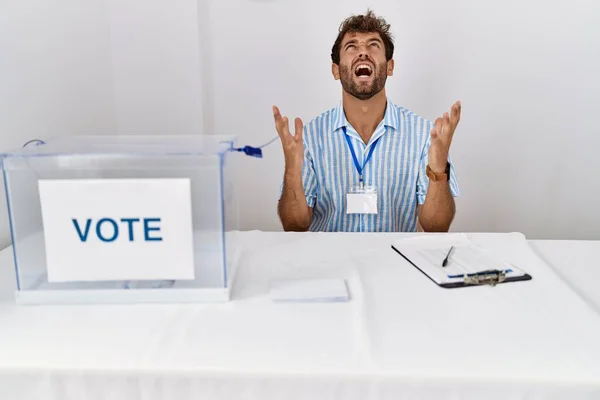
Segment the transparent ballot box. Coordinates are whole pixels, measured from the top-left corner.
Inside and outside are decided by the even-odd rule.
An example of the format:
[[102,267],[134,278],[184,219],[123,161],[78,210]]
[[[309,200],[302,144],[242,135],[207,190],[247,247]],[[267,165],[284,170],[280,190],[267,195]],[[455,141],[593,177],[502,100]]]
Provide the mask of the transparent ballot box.
[[238,215],[238,207],[229,158],[235,142],[235,137],[211,135],[98,135],[94,136],[67,136],[31,145],[0,155],[6,195],[17,282],[16,301],[21,304],[70,303],[186,302],[228,301],[240,250],[236,239]]

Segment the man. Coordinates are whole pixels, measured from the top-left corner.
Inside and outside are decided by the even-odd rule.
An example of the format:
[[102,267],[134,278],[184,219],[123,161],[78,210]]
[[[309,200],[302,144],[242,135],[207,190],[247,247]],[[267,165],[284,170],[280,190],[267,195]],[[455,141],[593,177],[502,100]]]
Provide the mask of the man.
[[365,15],[353,16],[343,21],[332,49],[332,75],[342,86],[342,101],[339,106],[323,113],[305,126],[299,118],[295,118],[295,135],[290,134],[288,117],[282,117],[278,108],[273,107],[276,128],[281,139],[285,158],[285,171],[282,193],[278,206],[278,213],[285,231],[342,231],[359,232],[392,231],[448,231],[455,214],[454,197],[460,193],[449,153],[450,144],[460,118],[461,106],[459,101],[451,107],[450,115],[445,113],[433,123],[391,102],[386,96],[385,85],[387,77],[393,74],[394,65],[393,54],[394,46],[387,22],[369,11]]

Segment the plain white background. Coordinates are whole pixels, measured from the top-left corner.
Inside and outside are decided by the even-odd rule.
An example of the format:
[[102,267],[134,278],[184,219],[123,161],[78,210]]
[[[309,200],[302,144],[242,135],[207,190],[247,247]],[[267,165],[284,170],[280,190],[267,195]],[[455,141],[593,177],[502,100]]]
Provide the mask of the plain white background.
[[[596,110],[600,103],[600,31],[595,22],[600,19],[600,3],[592,0],[573,0],[569,2],[444,0],[399,1],[385,0],[362,1],[216,0],[28,0],[0,0],[0,151],[16,148],[29,139],[84,133],[194,133],[238,135],[240,144],[260,145],[276,135],[270,107],[275,103],[292,119],[298,115],[306,122],[340,102],[341,85],[331,77],[330,51],[340,22],[350,14],[364,12],[368,6],[388,20],[396,40],[395,73],[387,82],[388,95],[394,101],[427,118],[436,119],[457,99],[463,102],[463,115],[451,150],[457,168],[462,195],[457,200],[458,213],[452,229],[456,231],[521,231],[530,238],[600,239],[600,189],[598,149],[600,145],[600,130]],[[236,183],[246,196],[241,206],[240,229],[281,230],[275,211],[283,172],[283,156],[278,141],[264,149],[264,159],[252,159],[236,153],[232,159],[238,170]],[[0,246],[10,243],[4,197],[0,202]]]

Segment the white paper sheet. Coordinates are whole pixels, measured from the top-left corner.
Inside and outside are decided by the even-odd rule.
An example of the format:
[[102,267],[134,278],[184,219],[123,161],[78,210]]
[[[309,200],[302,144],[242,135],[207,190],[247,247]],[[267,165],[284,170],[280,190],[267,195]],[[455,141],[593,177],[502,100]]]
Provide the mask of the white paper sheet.
[[349,300],[348,290],[344,279],[294,279],[292,280],[285,280],[275,281],[271,283],[270,295],[272,300],[278,302],[344,302]]
[[[507,277],[523,276],[524,272],[515,266],[496,256],[483,247],[472,242],[467,235],[462,234],[438,235],[425,235],[401,240],[394,243],[394,248],[398,251],[418,268],[439,284],[458,282],[462,281],[466,275],[475,274],[490,270],[503,271]],[[448,256],[447,264],[443,267],[443,261]]]
[[180,178],[156,179],[51,179],[38,181],[43,223],[48,281],[53,283],[134,280],[158,280],[162,279],[195,280],[192,221],[191,186],[189,179]]

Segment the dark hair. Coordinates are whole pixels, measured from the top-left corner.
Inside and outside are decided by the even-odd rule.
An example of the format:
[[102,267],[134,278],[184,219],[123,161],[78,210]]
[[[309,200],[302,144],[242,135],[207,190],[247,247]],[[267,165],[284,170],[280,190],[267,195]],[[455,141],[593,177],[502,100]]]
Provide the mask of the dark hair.
[[386,55],[386,60],[388,61],[392,59],[394,50],[393,38],[390,32],[390,25],[381,17],[377,17],[371,10],[367,10],[367,13],[363,15],[353,15],[342,22],[339,28],[339,32],[335,42],[332,48],[331,57],[333,62],[339,65],[340,59],[340,47],[344,36],[348,33],[368,33],[375,32],[379,34],[384,44]]

